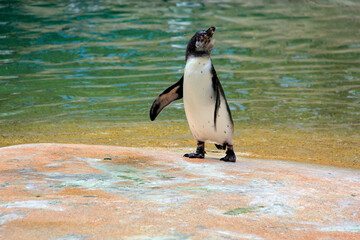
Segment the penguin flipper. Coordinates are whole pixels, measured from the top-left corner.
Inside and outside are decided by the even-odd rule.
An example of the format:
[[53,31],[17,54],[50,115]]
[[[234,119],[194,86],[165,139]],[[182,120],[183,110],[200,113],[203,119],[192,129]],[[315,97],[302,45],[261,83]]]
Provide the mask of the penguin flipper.
[[183,77],[181,77],[181,79],[177,82],[162,92],[154,101],[150,110],[150,118],[153,122],[157,116],[162,110],[164,108],[174,101],[182,98],[183,96]]
[[214,117],[214,126],[216,131],[216,127],[217,117],[220,105],[220,99],[222,88],[221,84],[217,76],[214,66],[212,64],[212,84],[215,94],[215,100]]

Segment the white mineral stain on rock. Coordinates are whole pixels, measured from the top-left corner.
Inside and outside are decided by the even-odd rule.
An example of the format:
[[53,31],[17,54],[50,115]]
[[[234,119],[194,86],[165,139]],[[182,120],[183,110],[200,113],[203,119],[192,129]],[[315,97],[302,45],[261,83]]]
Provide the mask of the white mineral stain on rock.
[[0,225],[2,225],[8,222],[14,221],[15,220],[24,218],[27,214],[27,212],[19,211],[13,211],[15,212],[0,214]]
[[[102,190],[111,193],[119,194],[129,199],[136,200],[150,200],[160,204],[179,203],[186,201],[192,197],[181,194],[178,190],[163,188],[173,185],[187,183],[192,180],[178,176],[172,176],[161,171],[170,169],[166,166],[157,168],[149,167],[139,169],[126,164],[121,164],[117,165],[112,163],[104,162],[100,162],[102,159],[88,158],[82,158],[75,156],[74,157],[78,160],[86,162],[93,168],[101,171],[103,173],[97,173],[77,174],[75,173],[69,174],[53,172],[42,174],[45,175],[47,180],[58,182],[58,184],[54,185],[55,188],[78,187],[94,190]],[[119,183],[130,183],[126,185],[119,185]]]
[[136,236],[128,238],[125,239],[127,240],[150,240],[148,239],[155,240],[184,240],[191,239],[191,235],[185,234],[172,234],[170,235],[164,235],[152,237],[146,236]]
[[58,203],[58,201],[42,200],[30,200],[28,201],[22,201],[14,202],[10,202],[0,205],[0,207],[7,208],[19,208],[38,209],[44,209],[56,211],[62,211],[66,210],[64,208],[60,206],[56,206]]
[[360,225],[356,224],[352,224],[348,223],[348,224],[338,226],[334,226],[319,228],[317,230],[325,232],[352,232],[359,233],[360,231]]
[[230,239],[233,239],[235,237],[237,239],[245,239],[258,240],[262,240],[264,239],[260,237],[253,234],[243,233],[234,232],[228,231],[219,230],[215,230],[215,233],[218,233],[220,238],[221,237],[224,238],[225,236]]
[[70,234],[62,237],[51,239],[54,240],[84,240],[90,238],[89,236],[83,236],[75,234]]

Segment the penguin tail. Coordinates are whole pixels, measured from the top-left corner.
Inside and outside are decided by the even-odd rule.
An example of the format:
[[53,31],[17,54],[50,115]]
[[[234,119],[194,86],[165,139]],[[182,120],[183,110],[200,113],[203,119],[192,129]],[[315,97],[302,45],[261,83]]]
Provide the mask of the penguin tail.
[[221,145],[215,144],[216,148],[221,150],[225,150],[226,148],[226,144]]

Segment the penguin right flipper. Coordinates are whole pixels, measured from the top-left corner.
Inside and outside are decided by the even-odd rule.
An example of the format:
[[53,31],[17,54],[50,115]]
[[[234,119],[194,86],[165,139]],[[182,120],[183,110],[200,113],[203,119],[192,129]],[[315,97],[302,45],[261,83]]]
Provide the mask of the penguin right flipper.
[[217,76],[216,70],[215,69],[213,65],[211,70],[212,74],[212,84],[215,95],[215,100],[214,117],[214,126],[216,130],[216,125],[218,112],[220,107],[220,99],[222,88],[221,84]]
[[153,121],[162,110],[164,108],[174,101],[182,98],[183,96],[183,77],[181,77],[181,79],[177,82],[162,92],[154,101],[150,110],[150,119]]

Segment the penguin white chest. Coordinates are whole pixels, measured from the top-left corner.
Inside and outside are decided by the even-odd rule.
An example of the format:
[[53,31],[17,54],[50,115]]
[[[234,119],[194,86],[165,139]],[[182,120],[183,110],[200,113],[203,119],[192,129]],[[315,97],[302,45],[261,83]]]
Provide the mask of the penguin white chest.
[[[184,95],[185,95],[184,99],[187,103],[185,104],[189,106],[194,104],[199,107],[206,105],[213,105],[214,101],[214,91],[212,85],[212,73],[211,75],[212,64],[210,58],[202,58],[199,57],[195,58],[190,58],[187,62],[184,72]],[[187,104],[190,103],[190,105]]]
[[183,95],[185,112],[192,134],[198,141],[209,142],[213,142],[221,144],[225,142],[232,143],[232,124],[226,106],[226,100],[220,95],[220,107],[218,112],[220,117],[217,118],[217,127],[214,126],[214,115],[216,94],[214,90],[212,78],[212,64],[210,58],[193,57],[187,60],[184,72],[184,84]]

